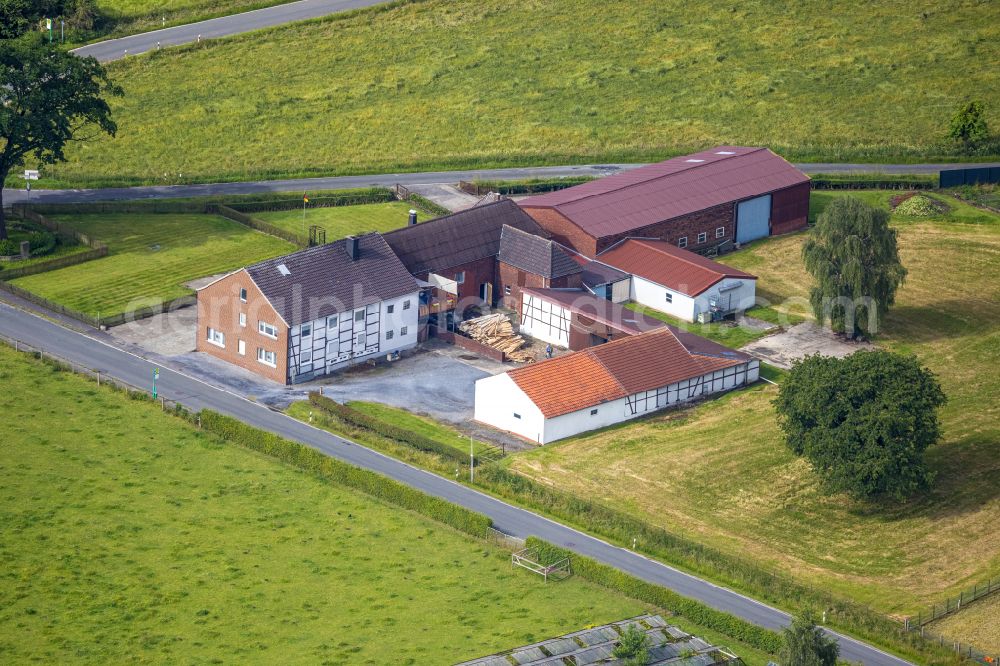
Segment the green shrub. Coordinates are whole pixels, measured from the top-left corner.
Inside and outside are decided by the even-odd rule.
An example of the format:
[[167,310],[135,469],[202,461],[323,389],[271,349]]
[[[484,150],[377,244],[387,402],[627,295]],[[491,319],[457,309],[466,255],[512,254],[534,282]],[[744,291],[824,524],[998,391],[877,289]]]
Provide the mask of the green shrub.
[[948,206],[944,203],[923,195],[917,194],[917,195],[905,198],[895,207],[893,212],[901,215],[913,217],[932,217],[946,214],[948,211]]
[[449,446],[438,441],[385,422],[379,419],[358,411],[315,392],[310,392],[309,397],[310,403],[319,409],[354,427],[369,431],[386,438],[412,447],[422,451],[436,454],[450,460],[463,464],[468,462],[466,455]]
[[33,231],[28,238],[30,249],[30,255],[34,257],[41,256],[51,253],[55,248],[57,241],[56,236],[50,232],[41,230],[39,231]]
[[8,239],[0,240],[0,256],[11,256],[20,254],[19,244],[12,240]]
[[704,627],[717,631],[770,654],[777,653],[784,645],[780,635],[724,612],[716,610],[700,602],[683,596],[664,587],[645,581],[613,567],[557,547],[536,537],[528,537],[527,546],[537,548],[541,558],[557,558],[570,557],[572,570],[575,575],[628,596],[674,612]]
[[202,410],[199,415],[202,428],[238,445],[268,455],[325,479],[362,492],[391,504],[414,511],[478,538],[486,538],[492,525],[491,519],[457,505],[424,493],[374,472],[350,465],[304,445],[287,440],[276,435],[250,426],[230,417],[208,410]]

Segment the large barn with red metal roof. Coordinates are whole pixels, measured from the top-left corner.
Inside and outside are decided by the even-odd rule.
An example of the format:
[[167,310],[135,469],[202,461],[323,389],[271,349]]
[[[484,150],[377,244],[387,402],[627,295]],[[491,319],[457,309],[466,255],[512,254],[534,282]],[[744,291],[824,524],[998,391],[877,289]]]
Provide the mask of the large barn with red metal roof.
[[477,381],[475,393],[475,420],[543,444],[638,417],[663,408],[748,384],[758,380],[759,362],[750,356],[670,326],[663,327],[523,367]]
[[558,241],[591,258],[627,237],[653,238],[699,252],[724,252],[741,243],[805,228],[807,221],[810,185],[808,176],[766,148],[722,146],[709,150],[630,170],[573,187],[525,199],[518,204]]

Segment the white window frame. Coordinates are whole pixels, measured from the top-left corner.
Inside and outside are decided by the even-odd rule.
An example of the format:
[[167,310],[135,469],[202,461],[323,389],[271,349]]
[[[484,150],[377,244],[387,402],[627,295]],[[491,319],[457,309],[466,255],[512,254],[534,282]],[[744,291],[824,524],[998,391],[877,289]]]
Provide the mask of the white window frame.
[[671,292],[667,291],[665,293],[665,302],[669,304],[673,304],[673,295]]
[[505,285],[504,289],[505,295],[511,295],[511,286],[507,285]]
[[[258,321],[258,331],[260,334],[275,340],[277,339],[277,327],[262,320]],[[269,330],[274,332],[268,332]]]
[[244,356],[246,352],[245,347],[245,341],[243,340],[238,340],[238,351],[239,355]]
[[239,315],[239,325],[242,327],[246,327],[247,323],[247,318],[246,313],[240,312]]
[[700,232],[697,237],[698,241],[697,239],[698,244],[704,243],[707,242],[707,232]]
[[716,238],[720,238],[725,237],[726,233],[725,227],[721,227],[716,228]]
[[308,323],[300,325],[300,337],[312,337],[312,327],[311,323]]
[[311,347],[308,349],[302,349],[300,353],[300,363],[311,363],[313,355]]
[[686,236],[684,237],[680,237],[678,240],[678,247],[681,248],[686,248],[688,244],[688,240]]
[[241,302],[246,303],[247,301],[247,289],[242,287],[241,286],[239,297]]
[[328,329],[336,329],[339,323],[339,315],[332,315],[327,317],[326,324]]
[[464,284],[466,275],[464,271],[459,271],[455,273],[455,282],[458,284]]
[[411,303],[409,299],[403,301],[403,310],[407,310],[411,308]]
[[225,335],[223,332],[208,326],[206,337],[207,342],[221,348],[225,348]]
[[394,313],[394,304],[387,304],[386,309],[387,314],[391,314]]
[[391,340],[394,336],[394,331],[390,329],[386,333],[386,340]]
[[[265,349],[261,347],[258,347],[257,354],[257,361],[262,364],[276,369],[276,353]],[[274,360],[268,361],[267,359],[269,355]]]
[[354,315],[354,321],[361,322],[365,320],[366,316],[366,311],[363,309],[355,312]]
[[400,335],[403,336],[407,335],[408,330],[408,326],[402,326],[400,329]]
[[339,340],[332,340],[327,343],[326,350],[327,356],[332,356],[339,353]]

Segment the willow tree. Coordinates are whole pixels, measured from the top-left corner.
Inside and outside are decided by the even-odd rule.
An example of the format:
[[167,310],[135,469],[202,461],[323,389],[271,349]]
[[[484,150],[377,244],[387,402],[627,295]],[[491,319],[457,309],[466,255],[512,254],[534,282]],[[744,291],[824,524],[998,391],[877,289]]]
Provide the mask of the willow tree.
[[[44,43],[37,35],[29,34],[17,39],[0,40],[0,183],[29,156],[42,165],[64,161],[64,147],[71,140],[86,140],[93,133],[105,133],[114,136],[117,129],[105,96],[122,94],[121,88],[111,82],[103,66],[93,57],[82,58]],[[8,238],[2,205],[2,188],[0,188],[0,240]]]
[[832,329],[852,337],[859,335],[872,336],[878,331],[878,323],[895,301],[895,294],[907,274],[899,259],[896,232],[889,225],[889,211],[868,204],[854,197],[847,196],[834,199],[820,216],[803,248],[803,256],[806,268],[816,281],[810,292],[810,301],[818,323],[829,321]]

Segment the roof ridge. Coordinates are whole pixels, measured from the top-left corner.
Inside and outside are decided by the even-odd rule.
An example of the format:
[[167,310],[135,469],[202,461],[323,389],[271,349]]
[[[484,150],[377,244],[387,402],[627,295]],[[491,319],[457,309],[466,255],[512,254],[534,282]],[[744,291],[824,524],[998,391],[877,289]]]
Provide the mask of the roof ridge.
[[[685,253],[700,256],[693,253],[682,248],[675,248],[683,252],[675,254],[664,252],[656,246],[650,244],[651,241],[665,244],[672,248],[674,247],[663,241],[659,241],[656,239],[636,239],[635,242],[642,244],[654,251],[668,254],[672,257],[689,265],[711,271],[725,278],[727,274],[714,269],[692,260],[685,255]],[[701,257],[707,261],[717,265],[723,265],[708,258]]]
[[[418,227],[424,227],[447,220],[457,215],[464,214],[473,209],[480,210],[484,210],[508,202],[512,203],[516,206],[517,204],[511,199],[502,199],[497,201],[485,204],[451,212],[446,215],[440,216],[415,225],[409,225],[397,228],[384,233],[383,235],[389,235],[394,234]],[[503,224],[507,227],[507,222]]]
[[[584,201],[593,197],[606,195],[610,192],[626,191],[631,188],[646,184],[650,181],[671,175],[676,172],[669,174],[663,174],[640,181],[630,183],[607,192],[597,192],[580,197],[571,201],[549,206],[555,208],[564,205]],[[690,171],[703,167],[720,163],[728,159],[750,155],[769,148],[763,147],[748,147],[749,151],[745,153],[735,153],[722,156],[718,159],[710,161],[704,160],[683,170]],[[686,157],[689,158],[698,152],[685,155],[678,155],[661,162],[648,164],[638,168],[637,170],[649,167],[659,166],[672,160]],[[710,148],[700,152],[706,152],[714,149]],[[714,148],[724,148],[728,146],[717,146]],[[620,174],[626,174],[630,171],[624,171]]]

